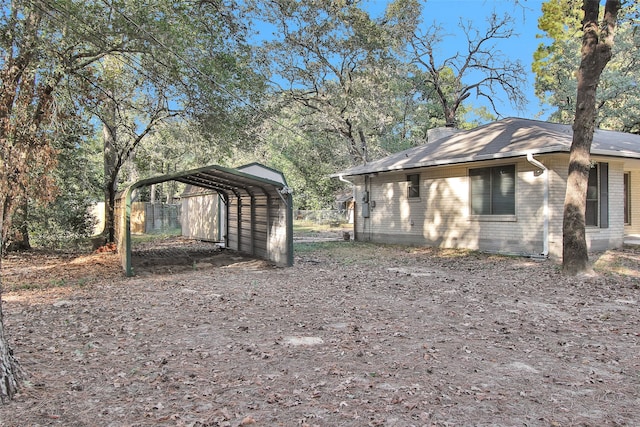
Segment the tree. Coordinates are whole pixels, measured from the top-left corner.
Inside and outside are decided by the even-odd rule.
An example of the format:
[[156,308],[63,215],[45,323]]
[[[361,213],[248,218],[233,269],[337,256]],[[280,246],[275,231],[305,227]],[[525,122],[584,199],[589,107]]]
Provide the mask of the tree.
[[[533,70],[535,74],[535,92],[539,99],[555,109],[550,116],[550,120],[562,123],[572,123],[575,116],[575,97],[577,86],[575,74],[580,62],[580,25],[582,14],[582,0],[550,0],[542,4],[542,14],[537,26],[544,32],[544,36],[550,42],[541,43],[534,55]],[[640,12],[640,5],[636,2],[627,2],[621,7],[611,59],[602,73],[598,87],[596,106],[597,112],[596,127],[632,133],[640,133],[640,101],[637,95],[637,83],[640,78],[640,68],[638,62],[640,55],[640,31],[638,31],[637,17]]]
[[283,172],[287,179],[287,184],[293,189],[295,208],[300,209],[325,209],[335,201],[335,194],[343,185],[336,180],[328,176],[344,164],[344,157],[336,148],[335,140],[329,135],[324,136],[317,134],[312,138],[300,132],[290,132],[300,120],[299,109],[294,105],[280,109],[277,124],[270,121],[263,123],[260,133],[262,139],[258,149],[249,152],[243,151],[236,154],[235,158],[239,163],[260,162]]
[[115,240],[115,204],[121,170],[147,135],[153,132],[156,127],[179,114],[169,107],[170,99],[169,91],[160,84],[145,85],[136,80],[141,77],[137,70],[128,66],[127,59],[113,54],[100,62],[100,74],[104,78],[100,89],[103,94],[92,110],[102,123],[104,163],[104,181],[103,186],[105,198],[105,232],[108,243]]
[[[51,174],[57,159],[55,146],[57,113],[56,102],[62,88],[74,92],[76,109],[81,110],[95,107],[98,100],[108,104],[108,91],[102,90],[104,74],[100,73],[102,59],[127,55],[137,68],[146,72],[144,82],[150,76],[163,76],[165,87],[176,88],[166,82],[180,82],[180,96],[173,99],[194,117],[203,118],[212,111],[224,121],[228,109],[238,105],[238,97],[233,93],[234,85],[241,86],[250,78],[242,71],[250,68],[246,60],[247,53],[237,44],[229,43],[237,26],[229,2],[182,2],[158,0],[152,4],[146,2],[57,0],[53,2],[40,2],[3,0],[0,12],[0,74],[2,85],[0,96],[0,231],[3,250],[15,208],[30,199],[51,200],[55,194],[54,180]],[[13,396],[17,389],[19,369],[9,349],[0,315],[0,401],[5,402]],[[168,98],[151,96],[158,87],[140,84],[139,89],[147,94],[153,106]],[[137,127],[136,118],[126,122],[139,138],[145,132]],[[138,111],[120,111],[122,117],[132,118]],[[215,50],[215,46],[229,48]],[[128,5],[127,14],[121,13]]]
[[81,245],[94,231],[95,223],[90,211],[92,206],[99,198],[101,186],[100,160],[102,152],[92,126],[88,125],[86,117],[79,116],[62,92],[56,98],[56,106],[61,117],[56,123],[57,135],[52,144],[58,159],[56,167],[51,174],[58,192],[53,200],[45,204],[32,197],[29,198],[28,215],[27,222],[30,242],[36,247],[42,247],[58,249],[72,245]]
[[[66,71],[82,66],[89,56],[63,56],[65,63],[58,62],[54,52],[47,53],[44,47],[50,39],[48,16],[39,9],[29,7],[21,2],[4,2],[2,4],[0,25],[2,29],[0,75],[2,83],[0,98],[0,233],[2,239],[0,246],[0,269],[14,208],[24,203],[28,194],[43,200],[50,199],[51,195],[47,190],[53,188],[48,173],[55,165],[55,152],[51,145],[51,138],[46,128],[54,119],[54,92]],[[4,327],[1,304],[2,290],[2,278],[0,274],[0,402],[5,403],[17,392],[20,370],[7,343]]]
[[112,4],[112,13],[126,22],[131,31],[138,31],[141,43],[132,43],[126,53],[103,58],[94,71],[99,80],[97,101],[91,110],[103,124],[104,157],[105,233],[108,241],[113,241],[115,236],[114,211],[121,170],[144,142],[161,126],[178,119],[204,123],[201,127],[210,133],[224,129],[226,134],[239,134],[227,131],[233,126],[242,127],[237,111],[243,109],[244,99],[256,96],[252,92],[260,91],[261,81],[250,69],[250,52],[243,43],[245,29],[234,14],[235,2],[176,2],[168,0],[157,0],[153,5],[136,3]]
[[577,76],[577,89],[575,118],[573,126],[573,136],[570,154],[567,184],[564,206],[563,223],[563,269],[565,273],[572,275],[588,270],[588,256],[585,232],[585,218],[586,196],[590,166],[590,153],[596,121],[596,90],[603,70],[611,58],[618,13],[621,5],[619,0],[606,0],[602,26],[599,21],[599,0],[584,0],[583,8],[584,12],[582,44],[580,65]]
[[423,35],[417,31],[411,42],[412,60],[419,68],[419,88],[425,98],[435,98],[441,106],[445,127],[457,127],[463,102],[473,94],[488,101],[494,113],[499,115],[496,103],[500,92],[504,93],[512,103],[518,107],[522,107],[526,98],[522,91],[525,73],[522,64],[518,61],[513,62],[500,51],[495,42],[514,36],[513,21],[509,16],[499,17],[493,13],[487,21],[488,27],[482,31],[474,28],[472,23],[459,23],[468,44],[466,52],[457,52],[441,61],[436,57],[437,46],[442,42],[444,31],[439,25],[432,25]]
[[[363,163],[385,154],[380,142],[396,131],[397,118],[393,114],[407,112],[397,106],[405,102],[411,91],[405,67],[394,57],[391,47],[403,40],[392,40],[392,35],[408,34],[397,29],[398,25],[403,25],[406,17],[416,15],[409,13],[402,15],[397,12],[401,9],[392,9],[393,13],[380,20],[372,20],[367,12],[358,7],[358,2],[346,1],[327,2],[316,0],[306,0],[301,2],[275,1],[263,13],[263,18],[276,27],[282,36],[266,43],[262,50],[263,72],[269,76],[278,93],[277,98],[285,109],[295,105],[298,118],[296,129],[313,139],[330,137],[334,142],[334,147],[345,147],[339,150],[334,149],[336,155],[345,155],[349,163]],[[417,13],[417,2],[405,1],[410,10]]]

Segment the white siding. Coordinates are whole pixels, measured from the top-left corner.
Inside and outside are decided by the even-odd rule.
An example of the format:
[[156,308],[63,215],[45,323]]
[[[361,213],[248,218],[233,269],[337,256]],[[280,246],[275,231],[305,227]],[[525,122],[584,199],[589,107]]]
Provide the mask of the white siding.
[[625,233],[632,235],[640,235],[640,170],[636,169],[627,171],[630,175],[630,220],[629,224],[625,226]]
[[182,198],[182,235],[189,238],[211,241],[221,241],[222,239],[219,233],[219,224],[218,220],[219,212],[219,197],[216,192],[215,194],[203,195]]
[[[521,157],[510,162],[484,162],[480,164],[425,168],[407,171],[383,173],[356,179],[356,201],[359,205],[355,227],[356,239],[384,242],[475,249],[486,251],[516,254],[539,255],[544,251],[544,174],[535,173],[537,168]],[[470,196],[468,173],[469,167],[486,167],[501,164],[516,164],[516,216],[493,217],[489,216],[476,217],[470,214]],[[549,170],[549,250],[552,257],[560,257],[562,253],[562,227],[568,156],[536,156]],[[587,230],[588,244],[591,250],[600,250],[606,247],[616,247],[622,245],[623,223],[622,200],[622,162],[609,162],[609,228],[591,228]],[[420,198],[407,198],[407,174],[420,173]],[[370,218],[364,218],[362,214],[365,180],[369,191]],[[608,159],[595,159],[602,162]]]

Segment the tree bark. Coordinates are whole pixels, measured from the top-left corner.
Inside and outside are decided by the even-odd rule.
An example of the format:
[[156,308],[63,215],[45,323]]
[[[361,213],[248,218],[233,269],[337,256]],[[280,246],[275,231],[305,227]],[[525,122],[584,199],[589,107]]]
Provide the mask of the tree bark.
[[[31,249],[29,234],[29,206],[27,197],[23,195],[20,197],[19,206],[13,211],[13,217],[11,221],[12,225],[8,239],[5,243],[6,249],[8,252],[19,251],[27,251]],[[23,189],[21,193],[26,194],[27,189]]]
[[583,25],[583,34],[580,65],[577,78],[578,82],[575,119],[573,126],[573,136],[570,154],[563,218],[563,269],[566,274],[575,275],[588,270],[588,251],[585,233],[585,213],[587,185],[590,167],[590,152],[595,128],[596,112],[596,92],[602,71],[611,58],[612,52],[613,40],[620,0],[607,0],[605,7],[605,25],[601,31],[598,24],[599,0],[584,0],[583,7],[585,14]]
[[[17,362],[14,357],[11,349],[8,344],[4,330],[2,303],[2,294],[3,290],[1,269],[2,271],[2,263],[3,253],[0,249],[0,403],[4,404],[11,400],[18,391],[19,387],[19,381],[22,377],[22,372]],[[0,206],[0,235],[1,233],[4,207]]]
[[115,122],[116,120],[116,105],[111,99],[107,101],[108,117],[103,122],[104,185],[105,205],[105,222],[104,233],[108,243],[115,242],[115,204],[118,182],[118,176],[119,168],[117,164],[118,159]]

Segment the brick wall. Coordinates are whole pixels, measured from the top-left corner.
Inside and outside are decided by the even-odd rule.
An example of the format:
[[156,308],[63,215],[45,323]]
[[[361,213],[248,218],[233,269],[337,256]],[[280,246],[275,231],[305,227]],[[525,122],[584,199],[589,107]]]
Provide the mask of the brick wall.
[[[361,207],[357,209],[356,230],[356,239],[383,242],[465,248],[516,254],[539,255],[543,252],[544,232],[544,175],[536,172],[537,168],[522,158],[504,162],[483,162],[482,167],[503,164],[516,164],[516,214],[512,216],[475,216],[470,214],[468,169],[470,165],[461,165],[425,168],[407,171],[382,173],[366,178],[369,195],[369,218],[362,218],[362,211],[365,177],[360,177],[355,181],[357,185],[356,201]],[[562,252],[562,221],[568,163],[567,155],[536,156],[549,170],[549,248],[551,256],[560,257]],[[623,233],[623,213],[621,208],[623,163],[609,161],[609,196],[610,200],[609,229],[591,228],[587,230],[588,245],[593,249],[598,249],[602,246],[620,246]],[[409,174],[420,174],[420,198],[408,198],[407,175]]]

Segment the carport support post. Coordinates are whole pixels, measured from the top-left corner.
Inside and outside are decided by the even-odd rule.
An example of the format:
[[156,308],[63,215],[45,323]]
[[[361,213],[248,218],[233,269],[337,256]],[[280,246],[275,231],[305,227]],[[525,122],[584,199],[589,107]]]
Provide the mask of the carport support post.
[[256,229],[255,231],[256,217],[256,200],[254,195],[250,193],[250,204],[251,202],[250,210],[250,217],[251,215],[250,224],[250,228],[251,234],[250,238],[251,246],[251,256],[255,256],[256,253],[255,248],[255,237]]
[[129,277],[133,276],[131,254],[131,232],[130,228],[131,208],[131,196],[134,190],[134,186],[130,186],[126,191],[125,202],[125,217],[124,232],[125,264],[125,275]]
[[236,195],[237,201],[237,216],[236,220],[237,234],[237,246],[234,250],[241,251],[242,243],[242,226],[241,228],[242,222],[242,198],[238,195]]
[[294,256],[293,233],[293,196],[290,191],[286,196],[287,204],[286,214],[287,242],[287,266],[292,267],[294,264]]
[[[224,241],[225,248],[229,248],[228,230],[229,226],[228,219],[228,196],[223,194],[219,192],[218,195],[218,238]],[[223,225],[222,217],[225,220]],[[224,217],[223,216],[223,210],[224,212]]]

